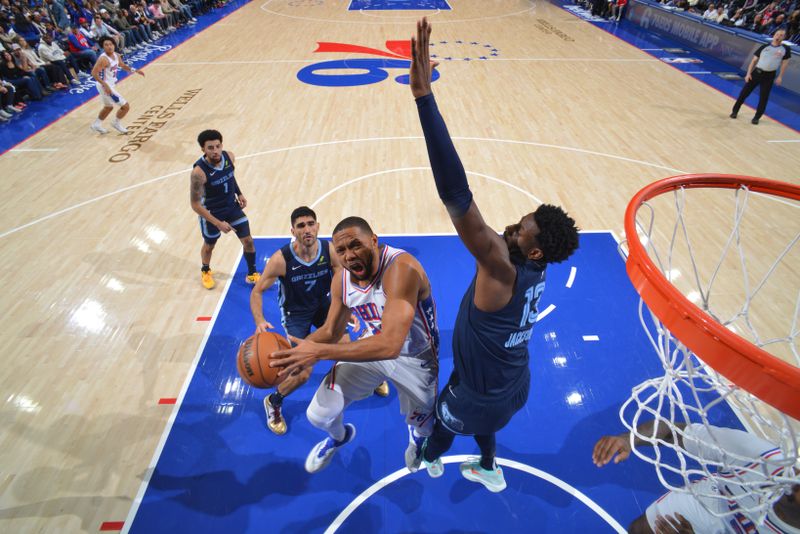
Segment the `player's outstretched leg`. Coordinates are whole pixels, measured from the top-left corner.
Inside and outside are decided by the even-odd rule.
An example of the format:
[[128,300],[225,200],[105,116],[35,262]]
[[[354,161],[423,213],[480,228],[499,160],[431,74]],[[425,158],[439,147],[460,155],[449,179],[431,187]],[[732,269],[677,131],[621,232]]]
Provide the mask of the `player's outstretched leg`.
[[484,469],[480,464],[480,458],[470,458],[468,461],[461,464],[460,469],[462,476],[468,480],[483,484],[489,491],[497,493],[505,489],[506,485],[502,469],[496,463],[493,463],[493,469],[489,470]]
[[348,403],[340,391],[336,389],[330,389],[330,373],[319,386],[306,411],[307,417],[310,423],[317,428],[326,432],[330,436],[316,444],[307,457],[304,468],[310,473],[316,473],[329,465],[338,449],[354,439],[356,430],[352,424],[343,425],[343,412]]
[[412,425],[408,425],[409,443],[405,452],[405,463],[410,472],[414,473],[414,472],[418,471],[422,461],[422,448],[426,438],[417,434]]
[[496,441],[494,433],[485,435],[476,435],[475,439],[479,446],[481,451],[481,458],[471,458],[466,462],[462,463],[460,467],[460,472],[466,479],[483,484],[490,491],[495,492],[499,492],[506,488],[506,483],[504,478],[502,469],[498,466],[495,460]]
[[329,465],[339,447],[343,446],[353,440],[356,434],[356,428],[351,424],[345,424],[345,437],[341,440],[335,440],[329,437],[319,442],[311,451],[307,457],[305,464],[306,471],[310,473],[315,473],[323,469]]
[[421,461],[424,465],[430,477],[435,478],[442,477],[444,469],[440,456],[429,460],[430,455],[426,455],[426,450],[431,438],[425,438],[424,442],[421,449]]

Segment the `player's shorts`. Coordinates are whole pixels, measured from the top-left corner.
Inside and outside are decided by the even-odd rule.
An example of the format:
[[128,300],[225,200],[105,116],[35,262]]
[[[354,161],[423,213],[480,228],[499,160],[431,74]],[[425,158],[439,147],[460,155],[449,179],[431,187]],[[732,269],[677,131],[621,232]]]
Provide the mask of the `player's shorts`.
[[443,426],[455,434],[470,435],[487,435],[495,433],[507,425],[513,415],[526,404],[529,392],[529,378],[521,381],[516,390],[500,397],[481,394],[473,391],[458,381],[458,377],[454,371],[439,397],[436,406],[436,416]]
[[[722,533],[732,531],[748,532],[748,530],[729,530],[726,520],[715,516],[703,507],[699,499],[702,499],[705,504],[718,513],[729,512],[726,502],[722,499],[697,497],[689,493],[670,491],[651,504],[646,511],[646,518],[651,528],[655,533],[655,523],[657,515],[664,517],[678,513],[690,522],[695,532],[700,533]],[[692,483],[698,494],[718,493],[715,484],[712,480],[703,479]],[[736,516],[730,516],[727,521],[737,521]],[[743,516],[739,518],[747,521]]]
[[96,87],[100,96],[103,106],[112,107],[116,105],[119,106],[124,106],[128,102],[117,91],[115,85],[110,85],[111,90],[112,94],[108,95],[100,84],[96,83]]
[[309,335],[311,331],[311,327],[320,328],[324,323],[327,317],[329,306],[329,302],[323,302],[316,308],[306,311],[305,310],[285,311],[281,309],[282,316],[281,321],[287,335],[303,339]]
[[320,406],[330,406],[343,403],[340,397],[344,397],[343,409],[352,402],[366,398],[372,395],[376,387],[386,380],[391,381],[398,393],[401,413],[405,415],[407,424],[415,427],[418,435],[428,436],[432,433],[434,419],[433,415],[438,384],[438,362],[435,352],[431,349],[416,357],[400,356],[396,359],[372,362],[337,362],[321,383],[309,407],[309,411],[321,411]]
[[[236,204],[233,206],[222,208],[217,208],[209,210],[213,216],[222,221],[227,222],[231,225],[237,236],[241,239],[250,235],[249,220],[239,205]],[[201,232],[204,240],[207,244],[214,245],[221,235],[221,231],[215,226],[202,217],[199,217]]]

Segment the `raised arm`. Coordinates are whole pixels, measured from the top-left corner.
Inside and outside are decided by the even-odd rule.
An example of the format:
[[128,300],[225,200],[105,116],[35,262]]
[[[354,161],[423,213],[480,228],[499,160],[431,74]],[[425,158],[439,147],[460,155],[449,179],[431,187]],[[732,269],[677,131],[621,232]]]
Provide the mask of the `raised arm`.
[[[332,304],[326,324],[303,341],[290,338],[299,344],[294,349],[277,352],[272,355],[273,367],[285,366],[280,375],[288,374],[311,366],[320,360],[350,361],[361,362],[395,359],[401,351],[413,321],[422,283],[422,277],[415,267],[413,258],[404,255],[397,258],[384,275],[383,280],[386,302],[382,317],[382,328],[381,333],[350,343],[334,344],[338,337],[328,334],[318,334],[337,318],[331,319],[335,301],[341,306],[341,277],[337,285],[336,278],[332,285]],[[334,299],[334,288],[338,288],[339,298]],[[324,337],[326,344],[320,342]]]
[[256,327],[255,333],[266,332],[268,328],[273,330],[274,326],[266,320],[263,314],[263,292],[274,284],[278,277],[286,275],[286,265],[285,260],[280,250],[277,250],[269,259],[260,278],[251,291],[250,300],[250,308]]
[[420,119],[437,190],[462,241],[478,263],[490,276],[504,283],[513,283],[516,272],[510,261],[507,246],[496,232],[487,225],[473,199],[464,169],[431,91],[431,73],[436,64],[431,64],[429,52],[430,25],[424,17],[417,24],[416,38],[412,38],[412,63],[410,73],[412,93],[416,99]]

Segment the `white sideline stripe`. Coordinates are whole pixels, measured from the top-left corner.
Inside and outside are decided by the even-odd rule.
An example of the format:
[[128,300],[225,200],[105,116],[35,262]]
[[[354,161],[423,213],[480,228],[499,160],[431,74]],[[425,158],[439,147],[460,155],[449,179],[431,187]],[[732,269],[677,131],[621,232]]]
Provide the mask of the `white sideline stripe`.
[[597,335],[584,335],[583,338],[584,341],[599,341],[599,336]]
[[[190,383],[195,373],[201,356],[204,350],[225,299],[235,277],[231,275],[224,290],[221,294],[216,307],[194,359],[184,382],[176,403],[173,408],[155,451],[130,510],[126,518],[121,532],[124,534],[128,533],[142,501],[166,442],[184,399]],[[234,273],[243,255],[241,249],[230,272]]]
[[639,50],[646,51],[657,51],[664,50],[661,48],[643,48]]
[[[583,493],[566,482],[546,472],[522,463],[497,457],[496,460],[497,464],[524,472],[546,481],[579,500],[608,524],[618,533],[625,534],[626,530],[607,512],[590,498]],[[324,534],[333,534],[356,509],[370,497],[385,487],[410,473],[408,469],[404,467],[376,482],[359,495],[338,515],[327,529]],[[443,464],[460,463],[468,460],[472,455],[454,455],[441,458]]]
[[800,143],[800,139],[794,139],[790,140],[769,140],[766,142],[771,143]]
[[539,322],[556,309],[556,307],[554,304],[550,304],[549,306],[538,315],[536,320],[537,324]]
[[570,270],[570,274],[568,279],[566,283],[566,288],[571,288],[574,282],[576,275],[577,271],[576,267],[572,266]]
[[17,149],[13,149],[9,150],[9,152],[54,152],[59,150],[60,149],[52,148],[28,149],[21,149],[23,148]]
[[683,71],[687,74],[711,74],[711,71]]

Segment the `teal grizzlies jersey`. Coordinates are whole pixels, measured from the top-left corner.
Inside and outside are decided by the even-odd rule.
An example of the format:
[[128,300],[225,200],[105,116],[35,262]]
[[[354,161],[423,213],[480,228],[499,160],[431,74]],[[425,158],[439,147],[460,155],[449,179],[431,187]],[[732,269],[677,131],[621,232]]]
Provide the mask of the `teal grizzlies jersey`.
[[206,175],[205,191],[200,203],[209,210],[222,208],[236,205],[236,193],[237,187],[234,175],[234,165],[227,153],[223,150],[221,163],[216,167],[211,166],[203,156],[196,161],[193,167],[200,167]]
[[528,345],[538,313],[537,304],[545,285],[545,266],[528,260],[525,264],[515,265],[517,273],[513,295],[508,304],[500,310],[490,313],[479,310],[474,303],[476,277],[472,282],[462,300],[455,324],[453,336],[453,348],[455,369],[460,381],[472,390],[480,394],[501,395],[514,392],[523,384],[529,382],[529,360]]

